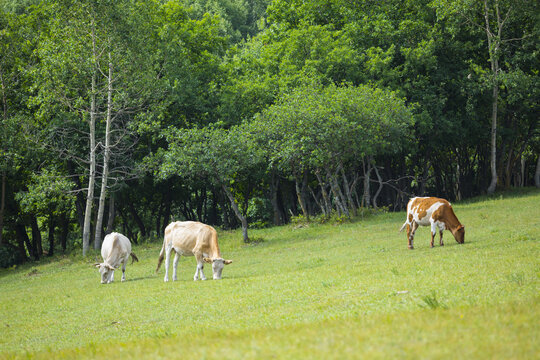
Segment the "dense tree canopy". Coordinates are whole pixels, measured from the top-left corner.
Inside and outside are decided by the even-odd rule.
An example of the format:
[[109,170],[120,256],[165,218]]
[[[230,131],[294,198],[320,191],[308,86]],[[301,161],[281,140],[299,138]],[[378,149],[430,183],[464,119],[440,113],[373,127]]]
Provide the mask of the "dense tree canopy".
[[0,0],[0,191],[0,266],[8,265],[60,251],[98,249],[104,233],[116,230],[124,233],[134,242],[162,236],[165,226],[172,220],[197,220],[226,228],[243,227],[244,241],[249,241],[248,227],[287,223],[292,216],[353,217],[360,208],[402,209],[409,196],[429,194],[454,200],[513,186],[540,186],[539,68],[540,9],[537,2],[522,0],[408,0],[404,1],[282,0],[176,0],[98,1]]

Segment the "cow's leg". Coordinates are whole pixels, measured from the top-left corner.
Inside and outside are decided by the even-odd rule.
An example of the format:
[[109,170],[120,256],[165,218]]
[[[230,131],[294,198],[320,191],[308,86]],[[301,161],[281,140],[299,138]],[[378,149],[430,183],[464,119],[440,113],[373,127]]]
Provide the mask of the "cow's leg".
[[123,263],[122,268],[122,275],[121,282],[124,282],[126,280],[125,273],[127,261],[126,259]]
[[437,226],[435,222],[432,222],[431,225],[431,238],[430,247],[433,248],[434,246],[434,240],[437,230]]
[[410,249],[414,249],[413,243],[414,239],[415,233],[419,225],[415,222],[414,221],[411,223],[410,234],[408,238],[408,248]]
[[112,283],[114,280],[114,270],[111,270],[111,274],[110,276],[109,283]]
[[172,246],[166,246],[165,249],[165,270],[164,281],[167,282],[169,281],[168,273],[169,269],[170,258],[170,254],[172,250]]
[[411,231],[411,227],[408,223],[406,226],[406,233],[408,244],[408,248],[411,249],[412,249],[411,239],[410,237]]
[[443,239],[443,230],[439,230],[440,238],[440,246],[444,246]]
[[204,263],[203,256],[201,253],[197,253],[195,256],[197,261],[197,266],[196,271],[194,277],[194,281],[197,281],[199,275],[201,280],[206,280],[206,278],[203,272]]
[[176,252],[175,251],[175,256],[173,262],[173,272],[172,279],[173,281],[177,281],[177,268],[180,257],[180,255]]

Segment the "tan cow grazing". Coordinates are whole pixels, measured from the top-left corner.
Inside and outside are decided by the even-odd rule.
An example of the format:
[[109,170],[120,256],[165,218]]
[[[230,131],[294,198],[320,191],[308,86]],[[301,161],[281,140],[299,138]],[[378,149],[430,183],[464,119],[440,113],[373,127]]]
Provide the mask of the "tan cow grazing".
[[132,257],[132,263],[139,260],[138,259],[135,254],[131,252],[131,243],[127,237],[119,233],[114,232],[105,236],[104,240],[102,244],[101,252],[104,262],[99,264],[93,264],[98,268],[101,275],[101,283],[104,284],[113,282],[114,278],[114,270],[122,263],[122,275],[121,282],[125,281],[125,271],[127,262],[130,256]]
[[160,254],[156,271],[157,274],[165,255],[165,271],[164,282],[169,281],[168,274],[170,258],[170,254],[174,249],[175,255],[173,266],[173,271],[172,280],[177,281],[177,268],[179,259],[181,255],[188,256],[195,256],[197,264],[194,280],[197,281],[199,275],[201,280],[207,280],[203,272],[204,262],[211,263],[213,272],[213,279],[217,280],[221,279],[224,266],[232,263],[232,260],[224,260],[220,253],[217,237],[217,232],[213,227],[199,222],[189,221],[182,222],[178,221],[169,224],[165,229],[164,242]]
[[434,248],[434,238],[438,227],[440,236],[440,246],[443,246],[443,230],[447,229],[450,230],[456,240],[460,244],[464,244],[465,228],[459,221],[454,213],[451,205],[447,200],[434,197],[414,197],[409,200],[407,207],[407,217],[405,222],[401,228],[400,232],[407,226],[408,249],[413,249],[413,242],[415,233],[419,225],[426,226],[431,226],[431,241],[430,246]]

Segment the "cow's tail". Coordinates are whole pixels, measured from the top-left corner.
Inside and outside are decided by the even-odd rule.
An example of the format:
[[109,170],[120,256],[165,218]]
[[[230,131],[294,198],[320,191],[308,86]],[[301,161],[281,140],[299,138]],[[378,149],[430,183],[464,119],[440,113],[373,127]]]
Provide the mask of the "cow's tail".
[[161,251],[160,252],[160,253],[156,270],[156,274],[158,272],[163,261],[165,252],[165,238],[163,244]]
[[133,264],[134,260],[135,261],[139,262],[139,260],[136,255],[132,252],[130,254],[131,258],[132,256],[132,260],[131,264]]
[[407,220],[402,226],[399,231],[400,232],[404,231],[403,230],[407,225]]

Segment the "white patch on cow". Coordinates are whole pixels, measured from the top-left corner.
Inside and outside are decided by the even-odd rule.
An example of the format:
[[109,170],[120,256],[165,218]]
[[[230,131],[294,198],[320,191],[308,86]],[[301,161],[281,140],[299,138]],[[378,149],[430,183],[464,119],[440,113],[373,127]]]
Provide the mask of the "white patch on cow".
[[426,226],[431,225],[432,221],[432,214],[442,206],[445,204],[442,202],[435,202],[428,210],[427,208],[426,214],[423,218],[419,218],[418,208],[414,208],[412,212],[413,218],[413,220],[419,224],[419,225]]

